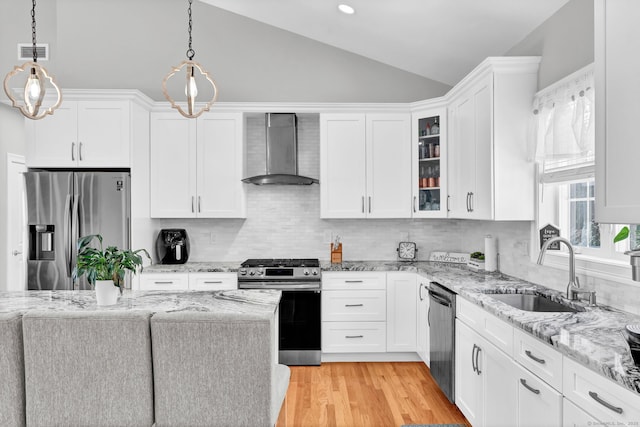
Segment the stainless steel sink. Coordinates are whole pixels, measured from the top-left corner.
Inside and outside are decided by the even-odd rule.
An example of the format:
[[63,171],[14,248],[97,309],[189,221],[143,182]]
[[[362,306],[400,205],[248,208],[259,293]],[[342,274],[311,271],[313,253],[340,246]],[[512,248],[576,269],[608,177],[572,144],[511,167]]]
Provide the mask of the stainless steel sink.
[[539,312],[574,312],[584,311],[584,309],[577,307],[572,307],[552,300],[541,295],[525,294],[490,294],[491,297],[515,308],[526,311]]

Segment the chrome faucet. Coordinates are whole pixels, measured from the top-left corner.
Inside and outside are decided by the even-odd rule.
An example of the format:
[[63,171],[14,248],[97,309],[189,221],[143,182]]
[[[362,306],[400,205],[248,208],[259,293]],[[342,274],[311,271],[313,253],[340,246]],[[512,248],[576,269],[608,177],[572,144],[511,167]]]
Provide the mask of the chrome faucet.
[[[567,286],[567,298],[571,300],[577,299],[580,287],[578,278],[575,273],[575,257],[574,250],[569,240],[563,237],[558,236],[550,239],[545,242],[542,247],[536,264],[542,265],[543,263],[544,256],[549,246],[553,243],[558,242],[562,242],[568,247],[569,255],[569,282]],[[595,292],[594,294],[594,305],[595,303]]]

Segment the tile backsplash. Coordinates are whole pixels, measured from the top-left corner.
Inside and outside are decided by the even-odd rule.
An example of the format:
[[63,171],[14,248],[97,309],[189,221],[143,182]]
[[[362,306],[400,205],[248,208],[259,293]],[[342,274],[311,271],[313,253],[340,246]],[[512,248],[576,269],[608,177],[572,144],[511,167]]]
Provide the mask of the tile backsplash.
[[[568,271],[534,264],[530,259],[529,252],[531,222],[505,222],[440,219],[320,219],[320,185],[302,186],[259,186],[245,184],[247,196],[247,219],[166,219],[161,221],[161,228],[185,228],[190,236],[191,246],[190,261],[221,261],[240,262],[248,258],[318,258],[327,262],[330,258],[330,247],[326,237],[338,234],[343,238],[343,260],[397,260],[397,243],[407,237],[418,245],[418,259],[427,260],[431,251],[469,252],[484,251],[484,236],[489,234],[497,238],[500,257],[500,272],[564,291],[568,280]],[[591,277],[580,277],[583,288],[596,289],[598,302],[640,314],[640,287]],[[311,177],[319,177],[319,121],[317,115],[298,115],[299,173]],[[264,118],[256,117],[247,120],[247,176],[264,173]]]

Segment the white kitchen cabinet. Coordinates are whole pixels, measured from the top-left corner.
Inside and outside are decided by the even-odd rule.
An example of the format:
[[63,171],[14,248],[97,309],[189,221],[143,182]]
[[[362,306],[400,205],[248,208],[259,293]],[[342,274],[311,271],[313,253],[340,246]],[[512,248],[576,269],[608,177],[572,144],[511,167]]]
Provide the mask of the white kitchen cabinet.
[[417,218],[447,218],[447,130],[446,109],[444,105],[422,110],[412,114],[412,204],[412,217]]
[[144,291],[157,290],[179,291],[189,289],[189,277],[188,273],[142,273],[140,276],[140,290]]
[[429,304],[430,302],[428,294],[428,281],[423,277],[419,276],[417,277],[418,283],[417,318],[417,338],[416,343],[418,355],[427,366],[430,366],[430,337]]
[[567,357],[563,357],[563,394],[568,399],[595,418],[609,425],[630,425],[640,420],[640,396],[601,376]]
[[417,351],[417,307],[416,303],[418,291],[416,273],[390,272],[387,275],[386,303],[387,321],[387,352],[413,352]]
[[527,132],[531,111],[531,101],[537,87],[538,56],[521,58],[488,58],[458,84],[448,95],[451,99],[448,110],[448,141],[449,217],[468,219],[497,220],[532,220],[534,216],[534,164],[528,151]]
[[209,291],[228,290],[237,289],[237,273],[211,272],[190,272],[188,275],[188,288],[191,290]]
[[518,423],[513,425],[520,427],[560,427],[562,424],[562,394],[523,367],[517,365],[515,374],[518,382]]
[[595,0],[595,43],[594,47],[595,59],[595,127],[596,193],[595,220],[600,223],[640,223],[640,192],[633,189],[634,173],[637,169],[640,156],[640,145],[634,143],[637,133],[637,119],[640,114],[640,105],[637,100],[640,89],[640,58],[635,54],[640,48],[640,28],[637,24],[640,17],[640,2],[633,0]]
[[152,112],[151,118],[150,167],[151,195],[151,218],[242,218],[246,216],[245,195],[242,180],[243,158],[242,114],[233,113],[229,114],[217,113],[204,114],[195,120],[185,118],[172,112]]
[[320,146],[321,168],[320,172],[321,218],[407,218],[411,216],[411,171],[410,118],[409,114],[322,114],[320,120]]
[[514,329],[514,359],[518,362],[557,390],[562,391],[562,387],[563,357],[561,353],[549,345],[533,337],[518,329]]
[[324,272],[322,279],[321,309],[322,317],[322,353],[382,353],[386,351],[386,325],[387,315],[386,292],[386,273],[370,272]]
[[563,427],[591,427],[603,424],[597,420],[581,408],[576,405],[566,398],[563,398],[563,406],[562,410],[563,420]]
[[507,355],[483,338],[460,320],[456,320],[455,391],[455,403],[473,427],[517,426],[518,412],[518,390],[515,380],[516,363]]
[[26,125],[27,134],[26,161],[28,167],[59,168],[83,168],[130,167],[130,138],[131,116],[130,100],[84,100],[80,101],[67,100],[45,120],[27,120]]

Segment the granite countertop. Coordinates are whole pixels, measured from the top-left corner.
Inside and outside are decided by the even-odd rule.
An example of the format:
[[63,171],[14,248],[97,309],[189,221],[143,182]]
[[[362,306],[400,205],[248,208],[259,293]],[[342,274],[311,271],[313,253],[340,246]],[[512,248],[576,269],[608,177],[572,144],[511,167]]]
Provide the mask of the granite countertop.
[[186,273],[193,272],[191,273],[200,272],[237,272],[241,263],[240,261],[236,262],[191,262],[183,264],[154,264],[144,267],[143,273]]
[[95,290],[85,291],[42,291],[0,292],[0,313],[25,312],[33,310],[64,311],[95,311],[142,310],[154,312],[174,312],[185,311],[247,313],[274,313],[281,298],[281,290],[247,290],[205,291],[126,291],[119,298],[117,304],[110,306],[97,306],[95,298]]
[[[411,271],[425,276],[431,281],[435,281],[455,292],[461,297],[479,306],[516,327],[527,332],[551,345],[560,352],[592,370],[612,380],[635,393],[640,394],[640,367],[635,365],[622,332],[626,324],[640,324],[640,316],[635,315],[606,306],[588,307],[585,303],[566,300],[565,293],[498,273],[473,272],[463,265],[428,262],[378,262],[366,261],[322,266],[324,271]],[[550,313],[522,311],[490,297],[497,293],[524,293],[545,295],[551,299],[566,304],[581,307],[585,311],[574,313]]]

